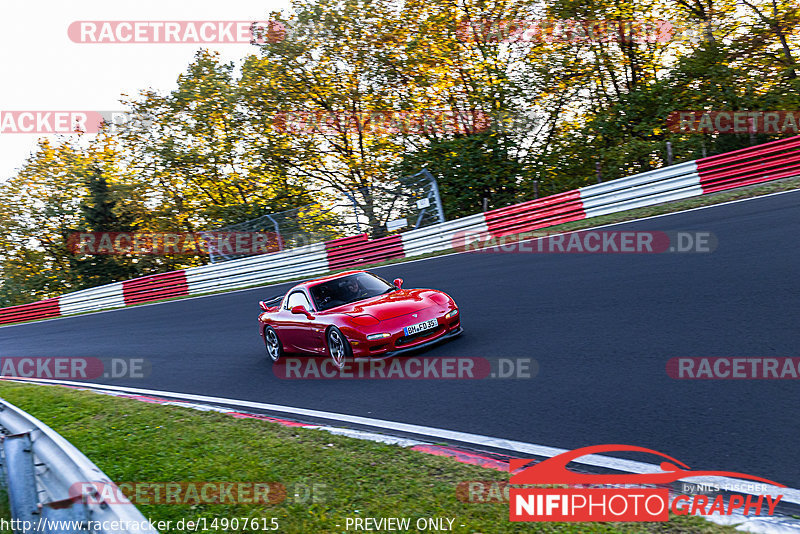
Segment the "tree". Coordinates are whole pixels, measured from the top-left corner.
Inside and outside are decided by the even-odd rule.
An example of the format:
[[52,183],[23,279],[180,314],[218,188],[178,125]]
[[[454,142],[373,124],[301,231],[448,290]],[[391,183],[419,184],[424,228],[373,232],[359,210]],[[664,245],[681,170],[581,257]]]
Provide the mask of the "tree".
[[141,92],[139,99],[126,100],[133,115],[142,118],[146,128],[128,128],[108,134],[111,141],[124,156],[124,164],[154,207],[153,214],[163,225],[157,230],[190,232],[238,223],[268,213],[304,205],[313,201],[302,183],[292,179],[268,157],[263,148],[264,143],[249,126],[242,107],[242,95],[238,81],[233,74],[233,65],[220,63],[218,54],[200,49],[185,73],[178,77],[178,87],[165,96],[151,90]]
[[39,142],[37,151],[30,156],[18,173],[0,187],[0,267],[2,271],[2,284],[0,298],[4,304],[20,304],[74,290],[79,284],[71,263],[71,254],[67,246],[68,236],[76,230],[80,223],[80,200],[83,194],[83,185],[77,177],[87,164],[84,153],[73,140],[67,139],[55,146],[45,139]]
[[288,38],[261,46],[261,57],[249,56],[244,64],[241,84],[249,127],[259,135],[262,152],[290,177],[301,182],[317,194],[327,194],[340,202],[349,197],[353,198],[365,218],[373,236],[382,235],[384,224],[391,215],[392,196],[396,184],[389,175],[389,169],[402,149],[401,139],[374,127],[375,112],[397,110],[392,88],[380,83],[380,56],[395,45],[390,40],[402,26],[397,13],[388,2],[380,0],[323,0],[317,3],[305,0],[295,3],[292,19],[283,21],[293,29]]
[[450,140],[434,141],[423,150],[406,154],[394,172],[401,175],[412,175],[422,168],[427,168],[437,179],[440,194],[446,218],[451,219],[482,211],[485,203],[488,209],[503,207],[516,202],[519,189],[518,183],[512,178],[521,175],[522,169],[519,162],[509,157],[495,135],[489,132],[460,136]]
[[[81,232],[132,232],[135,228],[133,215],[126,212],[115,197],[117,192],[110,187],[100,167],[95,165],[87,168],[84,176],[88,194],[81,204],[82,217]],[[81,288],[92,287],[131,278],[137,273],[135,259],[103,254],[104,255],[81,255],[85,257],[74,257],[72,263]]]

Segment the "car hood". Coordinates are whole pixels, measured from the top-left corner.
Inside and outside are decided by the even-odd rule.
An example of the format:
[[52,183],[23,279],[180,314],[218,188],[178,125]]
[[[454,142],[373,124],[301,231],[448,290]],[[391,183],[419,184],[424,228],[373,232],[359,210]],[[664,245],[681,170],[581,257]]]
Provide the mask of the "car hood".
[[393,292],[348,304],[329,310],[332,312],[341,313],[353,316],[368,314],[381,321],[391,319],[403,315],[416,312],[439,304],[430,298],[434,291],[421,289],[402,289]]

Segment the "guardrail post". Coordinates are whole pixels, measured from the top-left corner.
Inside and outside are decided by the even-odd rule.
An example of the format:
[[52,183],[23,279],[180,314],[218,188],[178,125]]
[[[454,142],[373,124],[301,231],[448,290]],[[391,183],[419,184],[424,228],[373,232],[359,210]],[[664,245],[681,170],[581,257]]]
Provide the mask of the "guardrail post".
[[[88,514],[85,507],[81,502],[70,499],[44,504],[42,511],[42,524],[44,528],[40,532],[47,534],[72,534],[87,530]],[[74,527],[78,524],[82,526],[77,528],[68,528]]]
[[26,521],[36,524],[41,516],[38,504],[38,496],[36,487],[35,468],[30,433],[25,433],[7,436],[3,439],[4,459],[4,467],[12,518],[21,521]]
[[667,158],[667,165],[672,167],[673,163],[673,154],[672,143],[669,141],[666,142]]

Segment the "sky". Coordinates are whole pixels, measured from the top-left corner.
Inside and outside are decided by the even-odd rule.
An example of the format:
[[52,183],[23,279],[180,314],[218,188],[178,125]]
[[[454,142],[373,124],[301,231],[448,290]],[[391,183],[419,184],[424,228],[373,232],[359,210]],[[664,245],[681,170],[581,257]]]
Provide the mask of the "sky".
[[[175,87],[177,76],[187,68],[196,50],[202,47],[219,51],[224,61],[238,61],[257,50],[249,43],[212,44],[180,43],[90,43],[74,42],[67,31],[75,21],[264,21],[271,11],[289,10],[289,0],[91,0],[77,1],[35,0],[31,2],[3,2],[0,20],[0,114],[15,111],[107,111],[125,109],[118,103],[123,92],[132,96],[142,89],[151,88],[165,92]],[[34,149],[41,134],[8,132],[8,128],[0,128],[0,183],[10,178]],[[99,24],[95,36],[101,36]]]

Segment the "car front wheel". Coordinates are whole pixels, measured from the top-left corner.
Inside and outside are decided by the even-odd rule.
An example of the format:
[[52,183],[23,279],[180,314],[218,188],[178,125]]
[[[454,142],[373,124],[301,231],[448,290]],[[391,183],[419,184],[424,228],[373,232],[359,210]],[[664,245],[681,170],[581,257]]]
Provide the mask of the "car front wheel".
[[344,366],[346,360],[352,357],[352,349],[349,342],[338,328],[334,326],[328,330],[327,336],[328,348],[329,354],[333,361],[335,366],[340,369]]

